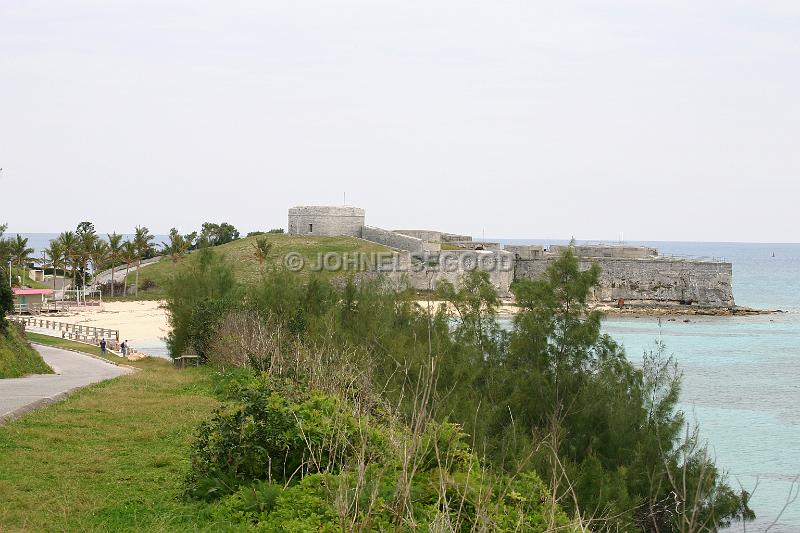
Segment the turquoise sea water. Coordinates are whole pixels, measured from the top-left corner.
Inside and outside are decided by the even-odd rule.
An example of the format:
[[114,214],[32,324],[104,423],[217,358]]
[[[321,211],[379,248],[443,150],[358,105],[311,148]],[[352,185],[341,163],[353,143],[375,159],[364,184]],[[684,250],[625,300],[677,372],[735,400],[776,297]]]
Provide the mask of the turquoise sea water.
[[[604,330],[624,346],[631,361],[640,361],[644,350],[652,348],[654,340],[661,338],[678,361],[684,373],[680,408],[700,426],[701,436],[706,439],[719,467],[727,471],[731,485],[751,490],[757,485],[750,504],[758,516],[756,523],[748,524],[747,531],[762,531],[769,527],[781,511],[800,472],[800,244],[683,243],[673,242],[649,242],[644,244],[656,246],[663,255],[722,258],[733,263],[735,301],[740,305],[768,309],[782,309],[785,313],[744,317],[690,317],[691,322],[661,320],[661,327],[657,318],[612,318],[604,321]],[[790,505],[770,531],[800,532],[800,503],[799,499]],[[741,525],[736,525],[730,531],[742,531]]]

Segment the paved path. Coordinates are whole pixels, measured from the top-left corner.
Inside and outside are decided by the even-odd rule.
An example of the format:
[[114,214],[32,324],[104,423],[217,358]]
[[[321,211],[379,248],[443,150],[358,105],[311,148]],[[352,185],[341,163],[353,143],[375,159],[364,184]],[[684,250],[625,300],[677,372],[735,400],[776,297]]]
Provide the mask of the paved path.
[[[94,277],[92,283],[94,285],[105,284],[111,280],[111,269],[110,269],[97,273]],[[124,265],[120,265],[114,269],[114,277],[115,281],[121,282],[125,277],[126,270]],[[145,267],[158,262],[162,259],[162,256],[157,256],[149,259],[142,260],[141,267],[143,270]],[[130,265],[128,274],[135,274],[137,267],[135,262]]]
[[49,375],[35,375],[22,378],[0,379],[0,425],[6,419],[13,418],[35,408],[48,404],[61,398],[71,391],[89,384],[99,382],[132,372],[132,369],[115,365],[78,353],[57,348],[34,345],[45,361],[57,373]]

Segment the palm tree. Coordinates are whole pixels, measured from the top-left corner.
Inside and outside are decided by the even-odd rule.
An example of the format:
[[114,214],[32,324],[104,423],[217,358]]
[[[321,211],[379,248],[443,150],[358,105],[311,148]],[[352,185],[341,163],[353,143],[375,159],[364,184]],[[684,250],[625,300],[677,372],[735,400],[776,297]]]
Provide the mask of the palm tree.
[[49,246],[45,249],[45,253],[50,265],[52,266],[53,272],[52,274],[53,278],[53,290],[56,291],[56,271],[64,259],[64,250],[61,243],[58,239],[54,239],[49,242]]
[[5,224],[0,224],[0,267],[4,268],[8,265],[8,261],[11,259],[10,246],[10,240],[3,238],[3,236],[7,228],[7,224],[3,223]]
[[[86,291],[86,279],[89,262],[91,261],[97,237],[93,224],[89,222],[81,222],[76,229],[76,236],[78,240],[78,251],[77,256],[81,270],[82,278],[82,289]],[[85,291],[84,293],[84,301],[85,299]]]
[[95,238],[94,236],[82,235],[78,240],[78,245],[75,258],[75,264],[79,270],[79,280],[81,291],[81,294],[85,302],[86,279],[90,261],[91,261],[91,255],[94,244]]
[[137,259],[136,280],[136,293],[138,296],[139,278],[139,272],[142,258],[152,249],[152,243],[154,237],[145,226],[136,226],[133,241],[136,252]]
[[191,235],[189,239],[180,234],[176,228],[172,228],[169,234],[170,244],[162,243],[162,253],[170,258],[173,263],[177,263],[183,256],[185,256],[191,244]]
[[121,257],[126,264],[126,271],[124,281],[124,296],[127,296],[127,292],[128,284],[127,282],[130,264],[137,259],[137,255],[136,248],[133,242],[127,239],[122,246],[122,250]]
[[13,259],[17,264],[22,272],[22,279],[24,282],[25,276],[25,264],[31,261],[31,255],[34,251],[33,249],[28,247],[28,238],[23,238],[21,235],[17,234],[16,239],[11,241],[11,254]]
[[[73,277],[72,287],[74,290],[76,283],[75,259],[77,254],[77,248],[78,246],[75,234],[71,232],[62,232],[58,238],[64,253],[64,260],[65,270],[68,261],[72,270],[72,279]],[[64,284],[66,287],[66,270],[64,273]]]
[[256,240],[253,244],[254,255],[262,266],[268,258],[273,245],[265,236]]
[[94,278],[107,260],[108,260],[109,254],[109,246],[107,242],[97,237],[90,251],[90,254],[93,267],[92,274]]
[[122,250],[122,236],[115,232],[108,235],[108,257],[111,263],[111,295],[113,298],[115,291],[115,270],[116,262],[121,258]]

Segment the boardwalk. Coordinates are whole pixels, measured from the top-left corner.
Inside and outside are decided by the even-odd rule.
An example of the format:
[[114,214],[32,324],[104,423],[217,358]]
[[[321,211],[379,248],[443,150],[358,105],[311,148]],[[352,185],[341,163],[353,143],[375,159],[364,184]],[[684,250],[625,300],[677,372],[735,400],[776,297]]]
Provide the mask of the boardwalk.
[[88,356],[61,349],[36,345],[35,347],[47,364],[57,373],[50,375],[36,375],[22,378],[6,379],[0,380],[0,424],[9,419],[20,415],[32,409],[42,406],[59,399],[71,391],[89,384],[99,382],[132,372],[129,368],[117,366]]

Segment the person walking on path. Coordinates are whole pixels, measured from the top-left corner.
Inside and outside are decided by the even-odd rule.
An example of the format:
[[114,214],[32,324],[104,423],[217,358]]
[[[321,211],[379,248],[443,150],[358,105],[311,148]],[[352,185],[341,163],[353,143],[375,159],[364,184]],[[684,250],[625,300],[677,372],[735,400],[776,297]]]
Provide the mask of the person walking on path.
[[106,354],[106,348],[107,344],[105,338],[101,338],[100,343],[99,342],[100,346],[101,354],[104,355]]

